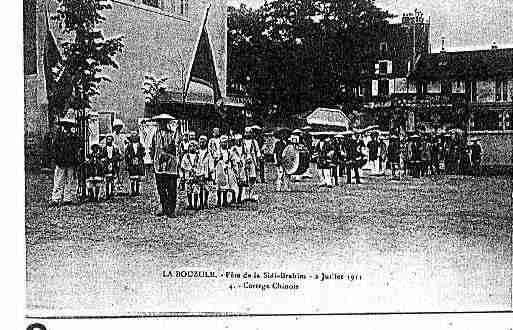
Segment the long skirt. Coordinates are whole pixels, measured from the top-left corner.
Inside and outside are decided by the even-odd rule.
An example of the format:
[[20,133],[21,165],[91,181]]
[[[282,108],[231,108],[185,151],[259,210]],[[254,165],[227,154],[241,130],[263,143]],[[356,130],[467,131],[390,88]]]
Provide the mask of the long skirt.
[[237,178],[233,169],[231,166],[223,166],[222,162],[218,162],[216,166],[215,174],[215,178],[216,188],[220,191],[232,190],[238,192]]

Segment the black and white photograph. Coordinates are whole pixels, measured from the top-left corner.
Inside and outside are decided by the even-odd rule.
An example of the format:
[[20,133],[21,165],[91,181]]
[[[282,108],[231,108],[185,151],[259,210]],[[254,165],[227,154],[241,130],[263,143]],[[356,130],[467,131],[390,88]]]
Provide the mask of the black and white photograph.
[[513,311],[513,1],[500,0],[23,0],[23,26],[24,136],[25,316],[30,329],[49,329],[48,322],[58,319],[352,315],[447,313],[504,313]]

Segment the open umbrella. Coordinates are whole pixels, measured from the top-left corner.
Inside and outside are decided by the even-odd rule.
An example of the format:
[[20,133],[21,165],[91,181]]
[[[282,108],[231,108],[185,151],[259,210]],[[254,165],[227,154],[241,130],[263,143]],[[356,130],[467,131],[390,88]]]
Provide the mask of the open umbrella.
[[167,121],[176,120],[176,118],[168,114],[160,114],[160,115],[152,117],[151,120],[154,121]]
[[291,129],[284,127],[279,127],[274,130],[274,135],[277,137],[283,137],[287,138],[291,135],[292,131]]

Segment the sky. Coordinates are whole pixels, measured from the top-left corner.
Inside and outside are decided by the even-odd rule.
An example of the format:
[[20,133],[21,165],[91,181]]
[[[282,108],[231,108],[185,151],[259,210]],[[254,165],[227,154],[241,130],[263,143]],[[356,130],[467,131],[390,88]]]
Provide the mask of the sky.
[[[416,8],[424,12],[424,17],[431,17],[431,44],[434,52],[440,49],[442,36],[446,39],[446,49],[451,50],[482,49],[490,48],[494,40],[501,47],[513,47],[513,0],[507,0],[389,0],[376,0],[376,5],[398,15],[402,15],[403,12],[412,11]],[[227,0],[229,5],[238,6],[241,2],[253,7],[259,7],[265,0]]]

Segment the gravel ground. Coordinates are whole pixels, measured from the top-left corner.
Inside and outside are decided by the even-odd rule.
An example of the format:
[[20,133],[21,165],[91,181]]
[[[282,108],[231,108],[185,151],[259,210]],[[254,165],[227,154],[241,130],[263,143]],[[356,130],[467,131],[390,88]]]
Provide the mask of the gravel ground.
[[[319,188],[308,182],[295,183],[293,192],[275,192],[272,185],[258,184],[259,202],[236,208],[184,212],[182,195],[177,219],[158,218],[153,215],[159,207],[153,182],[145,183],[142,196],[132,199],[122,197],[96,205],[90,204],[48,208],[52,177],[45,174],[26,174],[27,305],[30,315],[87,315],[96,314],[123,315],[141,312],[171,312],[292,313],[456,311],[501,310],[510,308],[512,296],[512,188],[511,177],[478,178],[447,176],[395,182],[382,178],[367,178],[364,184],[338,187],[333,189]],[[355,274],[362,277],[357,281],[285,281],[300,286],[297,290],[262,290],[237,288],[244,281],[224,278],[208,279],[163,278],[162,271],[175,269],[201,269],[223,273],[227,271],[294,271],[309,274],[334,272]]]

